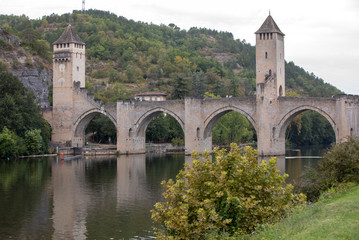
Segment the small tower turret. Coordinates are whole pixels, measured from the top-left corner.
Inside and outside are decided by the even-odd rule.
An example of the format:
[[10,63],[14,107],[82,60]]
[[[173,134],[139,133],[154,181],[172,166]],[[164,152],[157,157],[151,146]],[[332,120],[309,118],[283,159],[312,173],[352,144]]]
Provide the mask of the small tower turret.
[[271,15],[269,15],[259,29],[259,30],[255,32],[256,36],[256,73],[257,93],[257,97],[276,98],[279,96],[284,96],[285,92],[285,71],[284,48],[284,35],[276,24]]

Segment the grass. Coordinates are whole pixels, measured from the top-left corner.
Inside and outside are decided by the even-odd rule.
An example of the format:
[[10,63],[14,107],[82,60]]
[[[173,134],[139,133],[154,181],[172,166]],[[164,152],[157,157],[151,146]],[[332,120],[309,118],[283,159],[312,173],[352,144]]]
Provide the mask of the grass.
[[274,225],[263,225],[256,235],[249,236],[242,238],[249,240],[271,240],[284,239],[288,240],[292,239],[298,240],[300,239],[311,240],[323,239],[334,240],[344,239],[349,240],[359,239],[359,186],[355,186],[348,191],[340,194],[336,194],[330,191],[323,195],[317,203],[307,206],[301,209],[296,209],[289,217]]

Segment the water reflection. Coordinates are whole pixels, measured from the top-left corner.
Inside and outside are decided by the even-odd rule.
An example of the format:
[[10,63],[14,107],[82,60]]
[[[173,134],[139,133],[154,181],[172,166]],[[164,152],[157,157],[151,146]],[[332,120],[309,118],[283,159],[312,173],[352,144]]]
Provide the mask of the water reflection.
[[160,155],[129,155],[111,159],[101,159],[95,158],[56,163],[52,165],[52,177],[54,197],[54,212],[53,217],[54,239],[87,239],[120,238],[129,239],[154,237],[150,210],[156,202],[160,200],[163,190],[160,184],[162,180],[175,177],[184,164],[184,155],[170,155],[166,156]]
[[[0,162],[0,203],[2,207],[0,211],[0,239],[16,238],[49,239],[146,239],[155,238],[152,230],[153,224],[150,211],[155,203],[162,200],[163,187],[161,185],[162,180],[174,179],[185,163],[191,163],[191,157],[180,154],[166,155],[155,155],[134,155],[111,158],[90,158],[67,161],[63,161],[52,159],[21,160],[9,162]],[[305,166],[309,164],[315,165],[319,159],[300,158],[305,151],[291,153],[292,158],[278,157],[278,169],[289,174],[289,182],[298,179]]]

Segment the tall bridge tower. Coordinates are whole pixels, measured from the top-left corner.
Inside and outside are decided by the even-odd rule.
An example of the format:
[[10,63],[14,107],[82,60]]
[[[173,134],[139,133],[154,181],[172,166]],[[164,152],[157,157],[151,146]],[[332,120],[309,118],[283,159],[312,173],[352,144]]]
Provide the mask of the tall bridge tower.
[[[58,40],[53,43],[53,121],[53,137],[52,141],[64,143],[72,139],[73,125],[74,93],[75,84],[81,88],[85,88],[85,44],[81,39],[74,31],[70,23]],[[71,143],[66,144],[70,145]]]
[[285,95],[285,71],[284,48],[284,35],[276,24],[271,15],[269,15],[256,33],[256,75],[257,93],[257,97],[267,97],[274,98]]
[[258,149],[261,154],[270,153],[275,150],[282,152],[284,151],[282,142],[275,135],[276,129],[275,120],[278,114],[279,104],[278,98],[285,95],[285,71],[284,48],[284,35],[275,22],[270,14],[269,15],[259,29],[255,32],[256,38],[256,106],[257,110],[256,114],[257,122],[257,139]]

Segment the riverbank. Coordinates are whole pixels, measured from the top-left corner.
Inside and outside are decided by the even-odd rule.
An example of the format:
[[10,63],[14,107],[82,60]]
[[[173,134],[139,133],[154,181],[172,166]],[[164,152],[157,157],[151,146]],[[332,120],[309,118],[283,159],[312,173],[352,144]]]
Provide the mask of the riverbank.
[[241,238],[241,239],[252,240],[271,240],[284,239],[288,240],[293,239],[304,239],[309,240],[326,239],[330,240],[345,239],[358,239],[359,235],[359,186],[355,186],[347,192],[336,194],[330,191],[324,193],[321,198],[317,203],[307,206],[301,209],[296,209],[289,217],[278,223],[273,225],[265,225],[259,230],[258,234]]

